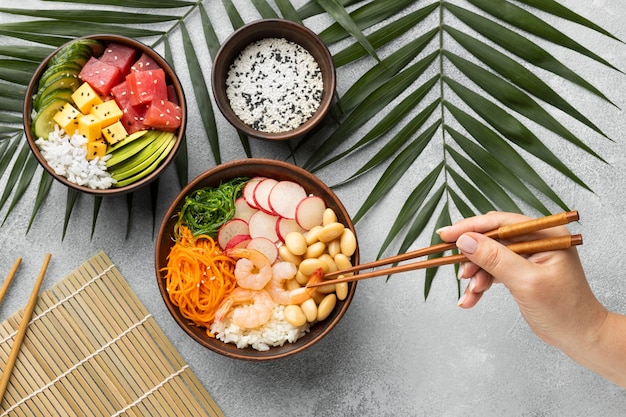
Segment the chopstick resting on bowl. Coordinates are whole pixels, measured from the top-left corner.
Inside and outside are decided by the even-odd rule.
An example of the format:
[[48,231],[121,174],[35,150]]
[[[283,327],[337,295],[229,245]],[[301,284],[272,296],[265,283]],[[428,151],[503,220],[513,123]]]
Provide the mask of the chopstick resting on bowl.
[[[40,289],[52,254],[47,253],[44,262],[34,286],[27,304],[24,310],[23,316],[19,326],[7,360],[4,366],[0,380],[0,402],[1,402],[9,382],[16,361],[27,330],[28,325],[31,319],[34,308],[37,302]],[[14,274],[16,267],[10,273]],[[13,277],[11,275],[8,279]]]
[[[439,244],[398,255],[325,274],[323,282],[306,285],[311,288],[334,283],[349,282],[385,275],[458,263],[468,260],[463,254],[454,255],[416,262],[373,271],[356,275],[346,276],[344,275],[363,270],[396,263],[407,260],[442,252],[456,248],[456,242]],[[503,239],[520,236],[541,230],[570,223],[579,220],[579,215],[577,211],[570,211],[501,227],[483,234],[494,239]],[[530,254],[545,251],[565,249],[582,244],[582,235],[566,235],[558,237],[547,238],[516,243],[506,246],[511,250],[519,254]],[[340,274],[344,276],[336,279]]]

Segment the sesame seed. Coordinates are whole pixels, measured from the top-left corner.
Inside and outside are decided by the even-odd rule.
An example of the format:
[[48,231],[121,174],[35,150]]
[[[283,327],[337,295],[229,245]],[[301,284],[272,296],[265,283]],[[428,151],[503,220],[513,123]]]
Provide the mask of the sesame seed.
[[318,64],[310,53],[300,45],[281,38],[267,38],[252,43],[246,47],[234,61],[227,77],[227,96],[233,110],[242,121],[257,130],[268,132],[281,132],[293,130],[308,120],[317,110],[321,102],[321,94],[315,93],[323,91],[323,79]]

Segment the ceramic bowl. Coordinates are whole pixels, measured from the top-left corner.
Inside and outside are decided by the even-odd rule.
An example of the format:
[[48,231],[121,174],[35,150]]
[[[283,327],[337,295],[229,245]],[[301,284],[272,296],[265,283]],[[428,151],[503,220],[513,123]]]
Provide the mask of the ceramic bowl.
[[[302,137],[320,123],[326,116],[331,106],[336,88],[336,74],[332,56],[323,41],[313,32],[304,26],[287,20],[277,19],[263,19],[245,25],[233,33],[229,38],[224,41],[214,59],[212,73],[212,88],[217,105],[224,116],[238,131],[247,136],[260,139],[281,141]],[[233,63],[243,50],[254,42],[270,38],[284,39],[299,45],[308,51],[313,57],[317,63],[321,72],[323,87],[317,111],[306,121],[295,127],[289,126],[290,129],[278,132],[263,131],[243,122],[231,106],[231,102],[227,93],[227,83],[229,71]],[[262,92],[261,97],[265,98],[270,94],[267,90],[258,89]],[[279,97],[272,97],[274,108]],[[256,75],[263,74],[260,70]]]
[[[81,192],[97,195],[113,195],[122,194],[136,190],[148,184],[160,176],[174,159],[183,141],[187,119],[187,114],[185,96],[180,82],[171,66],[159,54],[149,47],[138,41],[127,37],[107,34],[98,34],[76,39],[58,48],[39,65],[28,86],[24,102],[23,115],[25,133],[32,152],[44,169],[57,180],[67,186]],[[33,102],[39,88],[40,79],[53,59],[64,47],[81,39],[91,39],[99,41],[104,44],[111,43],[118,43],[135,49],[137,59],[144,53],[164,70],[166,83],[172,86],[171,93],[177,101],[181,112],[181,121],[180,126],[175,132],[176,139],[173,146],[167,155],[159,164],[156,169],[146,176],[125,186],[102,189],[94,189],[71,182],[66,177],[56,174],[43,156],[35,141],[38,139],[33,132],[32,126],[34,117]]]
[[[204,187],[216,187],[221,183],[237,177],[247,177],[262,176],[282,180],[292,180],[303,186],[308,193],[319,196],[325,200],[327,206],[334,209],[339,221],[354,232],[354,227],[349,216],[341,202],[329,187],[312,174],[296,166],[283,162],[265,159],[256,159],[252,158],[222,164],[206,171],[187,185],[175,199],[169,208],[160,227],[156,242],[155,265],[158,288],[167,308],[178,325],[195,341],[216,353],[233,358],[254,361],[272,360],[293,355],[311,347],[329,333],[339,322],[347,311],[356,290],[356,282],[350,283],[347,297],[343,301],[339,301],[329,317],[312,325],[309,332],[294,343],[286,343],[280,347],[272,347],[266,351],[258,351],[250,347],[242,349],[206,335],[205,328],[190,324],[189,320],[184,318],[178,308],[171,302],[166,290],[163,268],[167,266],[167,258],[173,244],[173,228],[185,197],[194,191]],[[352,257],[352,263],[356,265],[359,261],[358,245],[357,250]]]

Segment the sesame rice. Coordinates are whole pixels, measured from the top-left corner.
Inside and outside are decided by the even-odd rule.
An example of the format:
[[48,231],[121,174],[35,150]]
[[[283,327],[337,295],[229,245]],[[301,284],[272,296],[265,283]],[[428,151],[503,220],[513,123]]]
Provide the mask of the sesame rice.
[[252,43],[242,50],[229,69],[226,84],[226,93],[232,109],[242,121],[256,130],[264,132],[277,133],[293,130],[309,120],[320,106],[323,89],[323,83],[321,71],[314,57],[302,46],[282,38],[266,38]]
[[97,157],[90,161],[86,159],[87,152],[86,147],[87,140],[83,135],[75,134],[71,137],[56,125],[54,131],[51,132],[48,139],[40,138],[35,141],[42,155],[56,174],[67,178],[70,182],[93,189],[108,189],[116,182],[107,171],[106,166],[106,160],[111,157],[108,155],[102,158]]

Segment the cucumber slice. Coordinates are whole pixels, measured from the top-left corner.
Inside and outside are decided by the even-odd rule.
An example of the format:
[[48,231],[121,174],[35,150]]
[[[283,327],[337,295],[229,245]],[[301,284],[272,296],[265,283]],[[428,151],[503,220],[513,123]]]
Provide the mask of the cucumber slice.
[[60,50],[49,62],[50,66],[60,63],[69,62],[75,62],[82,66],[84,65],[91,56],[100,56],[104,50],[104,45],[99,41],[91,39],[82,39],[76,41]]
[[39,100],[39,107],[42,108],[44,107],[53,100],[58,99],[62,99],[68,102],[72,102],[71,96],[75,90],[69,89],[57,89],[59,90],[52,91],[44,96]]
[[58,77],[64,74],[69,76],[73,75],[78,76],[82,68],[82,66],[77,63],[73,62],[64,62],[49,67],[43,72],[40,78],[38,88],[40,89],[44,87],[46,83],[53,79]]
[[68,89],[75,90],[79,87],[81,83],[80,79],[76,76],[66,76],[65,74],[61,74],[55,78],[50,80],[43,88],[39,90],[37,94],[33,100],[33,107],[36,109],[41,109],[41,103],[47,95],[55,92],[59,89]]
[[35,115],[32,126],[33,133],[36,137],[41,138],[48,139],[49,134],[54,130],[55,122],[53,119],[54,116],[67,101],[62,99],[56,99],[51,101]]

